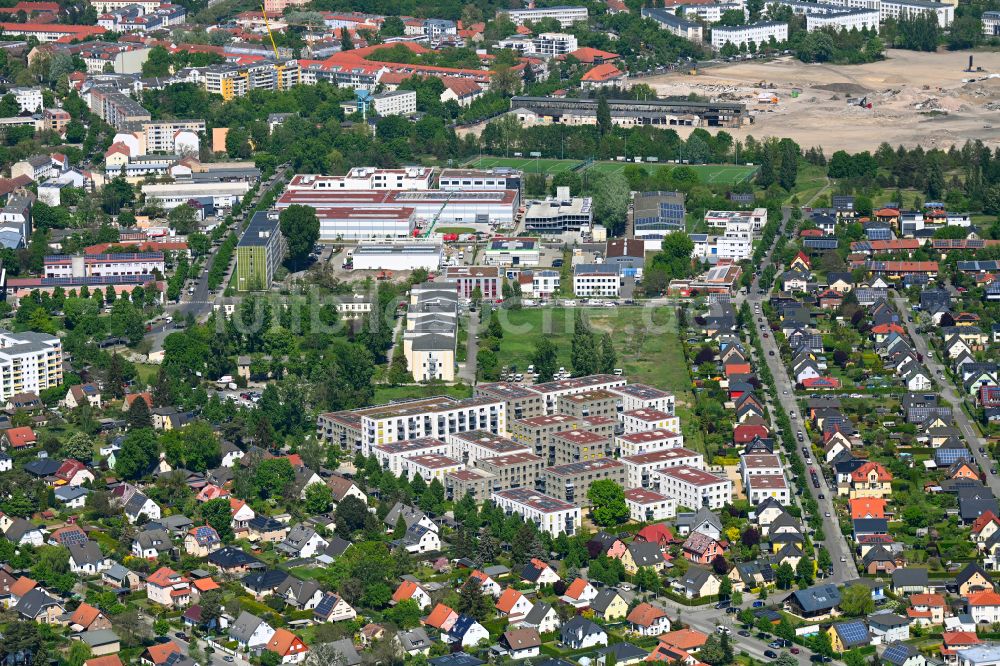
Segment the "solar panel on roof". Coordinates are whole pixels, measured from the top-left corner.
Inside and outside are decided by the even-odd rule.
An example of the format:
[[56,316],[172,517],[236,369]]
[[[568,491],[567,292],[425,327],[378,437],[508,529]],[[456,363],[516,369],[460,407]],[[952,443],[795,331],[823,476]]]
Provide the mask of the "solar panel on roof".
[[859,622],[852,622],[838,625],[837,631],[843,641],[849,644],[854,644],[863,642],[868,639],[868,631],[864,624]]
[[326,594],[321,600],[315,610],[316,615],[324,616],[330,613],[333,609],[335,596],[331,594]]
[[60,535],[60,540],[62,544],[68,546],[72,544],[85,544],[88,540],[87,536],[81,532],[75,531],[70,531]]
[[910,655],[910,650],[906,644],[899,643],[890,645],[883,654],[883,659],[898,664],[904,663]]
[[891,230],[886,228],[873,228],[867,230],[866,234],[869,240],[890,240],[892,236]]

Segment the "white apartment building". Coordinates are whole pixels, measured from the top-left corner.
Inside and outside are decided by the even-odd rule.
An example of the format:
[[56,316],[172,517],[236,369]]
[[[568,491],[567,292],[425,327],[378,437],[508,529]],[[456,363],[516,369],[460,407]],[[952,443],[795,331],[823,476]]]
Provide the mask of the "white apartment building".
[[719,258],[737,261],[748,259],[752,256],[753,239],[754,235],[752,222],[741,218],[727,222],[725,234],[716,238],[716,253]]
[[779,22],[759,22],[753,24],[737,26],[713,26],[711,33],[711,43],[713,48],[720,49],[728,43],[737,47],[752,42],[757,45],[768,43],[773,38],[779,44],[788,40],[788,24]]
[[[439,398],[361,410],[360,426],[361,434],[361,448],[364,455],[370,455],[376,446],[420,438],[445,439],[449,433],[466,431],[483,430],[506,436],[506,402],[481,397],[458,400]],[[447,445],[442,444],[445,448],[438,452],[442,455],[448,455]]]
[[145,253],[118,253],[87,255],[50,255],[43,258],[45,278],[92,277],[107,277],[133,275],[149,275],[157,270],[161,275],[166,272],[163,252],[149,252]]
[[674,35],[700,44],[703,40],[703,30],[701,24],[678,15],[675,12],[678,7],[664,8],[656,8],[646,7],[641,10],[643,17],[652,19],[658,23],[661,29],[666,30]]
[[925,0],[881,0],[880,7],[881,20],[884,21],[888,18],[898,19],[905,17],[913,17],[928,13],[932,13],[936,15],[939,27],[948,28],[954,20],[955,14],[955,5]]
[[531,296],[542,298],[547,298],[558,291],[560,287],[561,275],[558,271],[552,270],[543,270],[539,271],[534,271],[531,276],[532,282],[531,286],[532,292]]
[[609,390],[620,397],[619,407],[620,411],[631,411],[639,409],[654,409],[671,415],[675,414],[675,396],[671,393],[645,384],[630,384]]
[[509,515],[515,513],[521,515],[525,522],[531,521],[535,523],[539,530],[544,531],[555,537],[562,533],[572,537],[582,525],[581,508],[553,497],[523,487],[494,492],[491,496],[492,501]]
[[808,32],[828,28],[834,28],[838,30],[871,30],[877,33],[879,29],[881,19],[879,10],[863,9],[850,9],[842,12],[822,14],[815,13],[806,15],[806,26]]
[[206,183],[194,182],[185,182],[161,184],[143,184],[141,190],[146,200],[158,200],[166,210],[170,210],[180,205],[185,204],[192,200],[207,200],[217,209],[229,209],[250,190],[251,184],[247,181]]
[[41,88],[25,87],[15,87],[9,89],[8,93],[13,95],[22,112],[35,113],[41,111],[43,107],[43,98]]
[[196,135],[203,135],[206,130],[206,124],[204,120],[179,120],[177,121],[159,121],[143,123],[143,129],[145,137],[145,152],[152,153],[178,153],[177,146],[177,140],[179,133],[190,132]]
[[371,99],[371,107],[376,114],[380,116],[403,115],[415,114],[417,104],[416,91],[410,90],[395,90],[374,95]]
[[684,448],[674,448],[622,457],[621,461],[626,467],[626,486],[630,488],[654,488],[659,484],[654,472],[673,467],[687,467],[699,469],[704,468],[704,455]]
[[624,434],[615,437],[614,442],[618,455],[624,457],[631,456],[683,447],[683,436],[670,430],[662,429],[655,429]]
[[426,454],[403,458],[403,468],[408,478],[412,479],[418,475],[423,477],[428,483],[437,478],[444,486],[444,477],[451,472],[456,472],[464,468],[464,464],[460,461],[444,455],[436,454]]
[[676,500],[680,506],[695,509],[705,506],[710,509],[719,509],[732,501],[732,482],[727,478],[718,476],[704,470],[688,466],[678,466],[655,471],[654,487],[658,485],[659,492]]
[[377,445],[372,448],[372,453],[379,461],[383,469],[390,471],[397,476],[407,470],[407,458],[434,456],[446,457],[450,451],[450,446],[440,440],[429,437],[420,437],[412,440],[394,442],[385,444]]
[[618,266],[610,264],[583,264],[574,267],[573,284],[573,293],[579,297],[617,297],[620,292],[621,281]]
[[527,37],[515,36],[499,41],[498,46],[502,49],[511,49],[527,55],[550,57],[565,55],[578,49],[578,40],[574,35],[563,33],[542,33],[534,37]]
[[561,27],[565,28],[576,22],[587,22],[588,14],[586,7],[564,6],[551,6],[553,7],[514,9],[504,10],[498,13],[506,13],[512,22],[519,26],[529,22],[536,22],[545,18],[553,18],[560,22]]
[[598,390],[611,390],[621,386],[625,386],[627,382],[625,378],[612,375],[591,375],[589,376],[553,381],[532,386],[533,390],[540,393],[544,396],[546,414],[557,414],[558,397],[565,395],[571,395]]
[[455,459],[464,461],[469,465],[474,465],[478,460],[516,453],[534,453],[534,447],[525,445],[508,438],[484,431],[450,433],[445,439],[451,447],[449,455]]
[[782,475],[783,471],[783,467],[777,454],[745,454],[740,457],[740,461],[738,465],[738,470],[744,483],[748,482],[749,477],[757,475]]
[[715,23],[721,20],[721,15],[727,11],[744,11],[745,7],[743,2],[735,3],[730,3],[718,2],[720,3],[705,4],[683,5],[674,9],[680,9],[683,15],[689,17],[695,17],[707,23]]
[[759,474],[747,477],[745,484],[745,490],[749,503],[755,506],[766,499],[772,498],[782,505],[787,506],[791,501],[791,495],[787,482],[782,474]]
[[0,328],[0,399],[6,399],[14,394],[28,392],[38,394],[45,389],[60,385],[63,378],[63,359],[61,341],[57,336],[34,332],[13,333]]
[[652,430],[668,430],[674,432],[680,432],[680,421],[678,417],[653,409],[638,409],[619,413],[619,420],[622,424],[626,434]]
[[759,207],[751,211],[710,210],[705,213],[704,219],[707,226],[712,227],[726,227],[732,222],[748,222],[754,235],[759,235],[766,224],[768,219],[767,208]]
[[632,488],[625,491],[625,498],[632,520],[638,522],[648,522],[666,520],[676,516],[677,502],[673,499],[654,491],[642,488]]
[[1000,11],[990,11],[988,12],[984,12],[981,16],[981,20],[983,27],[983,34],[986,36],[1000,36]]
[[356,191],[379,190],[432,190],[434,169],[426,167],[409,167],[397,169],[384,169],[373,167],[353,167],[344,176],[335,176],[300,174],[294,176],[287,186],[287,191],[298,191],[305,190],[318,192],[340,190]]

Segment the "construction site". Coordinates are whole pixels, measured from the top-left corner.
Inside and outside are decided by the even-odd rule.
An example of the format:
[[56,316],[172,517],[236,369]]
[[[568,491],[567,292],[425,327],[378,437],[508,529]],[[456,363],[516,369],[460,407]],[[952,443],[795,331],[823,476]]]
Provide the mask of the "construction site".
[[[875,149],[883,140],[894,145],[944,147],[979,139],[990,146],[1000,146],[1000,53],[976,52],[971,69],[968,52],[933,53],[889,49],[884,61],[861,65],[805,64],[789,56],[774,60],[727,63],[698,70],[696,74],[681,72],[632,80],[650,85],[659,96],[685,96],[693,93],[716,102],[744,103],[754,123],[725,130],[737,137],[790,137],[804,147],[821,145],[828,155],[836,150],[858,151]],[[682,137],[692,129],[677,127]]]

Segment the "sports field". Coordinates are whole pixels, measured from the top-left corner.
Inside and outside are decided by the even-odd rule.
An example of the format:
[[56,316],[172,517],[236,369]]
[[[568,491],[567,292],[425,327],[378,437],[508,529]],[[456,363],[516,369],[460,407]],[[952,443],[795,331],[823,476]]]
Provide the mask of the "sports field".
[[473,160],[467,166],[471,168],[480,168],[485,169],[503,167],[512,168],[528,173],[544,173],[550,175],[570,170],[583,164],[580,160],[541,159],[513,157],[509,158],[505,157],[485,156]]
[[[528,173],[541,173],[552,175],[579,168],[591,174],[597,173],[604,174],[620,173],[631,163],[614,161],[593,162],[584,168],[584,162],[577,160],[566,160],[546,158],[535,159],[531,158],[484,156],[472,160],[466,166],[470,168],[480,168],[485,169],[501,167],[513,168]],[[697,173],[701,181],[707,184],[730,185],[748,180],[756,172],[757,167],[738,165],[686,165]],[[635,164],[650,170],[665,167],[672,168],[677,165],[651,163]]]

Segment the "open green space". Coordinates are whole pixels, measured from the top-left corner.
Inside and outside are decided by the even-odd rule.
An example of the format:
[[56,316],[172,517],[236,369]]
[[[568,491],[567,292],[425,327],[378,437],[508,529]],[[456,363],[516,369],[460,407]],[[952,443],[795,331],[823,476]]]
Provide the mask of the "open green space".
[[[704,442],[691,409],[694,403],[690,377],[684,357],[674,311],[670,308],[581,308],[596,336],[610,333],[618,356],[618,364],[630,382],[648,384],[675,394],[678,414],[687,446],[703,452]],[[521,372],[530,364],[537,340],[544,336],[550,338],[558,350],[558,364],[571,371],[571,342],[576,308],[527,308],[517,311],[501,310],[500,314],[505,330],[498,355],[503,365],[516,365]]]
[[459,226],[455,227],[439,226],[434,227],[434,232],[441,234],[457,234],[461,235],[468,234],[472,234],[476,233],[476,229],[469,227],[463,227]]
[[376,386],[374,404],[383,404],[391,401],[432,397],[442,395],[447,395],[459,398],[472,397],[472,388],[465,384],[458,384],[452,385],[436,383],[427,384],[392,386]]
[[[606,161],[597,161],[585,166],[580,160],[567,159],[482,156],[469,161],[465,167],[485,169],[503,167],[521,170],[526,173],[543,173],[549,176],[581,167],[584,174],[607,174],[620,173],[631,164],[654,169],[662,167],[672,168],[678,165],[655,163],[651,162],[638,164],[632,162]],[[742,165],[710,165],[692,164],[687,166],[696,172],[702,182],[707,184],[732,185],[748,180],[756,173],[758,167]]]
[[[741,165],[712,165],[690,164],[685,166],[693,170],[704,184],[729,185],[736,184],[748,180],[756,173],[758,167]],[[643,166],[649,169],[657,169],[661,167],[673,168],[678,165],[654,163],[647,163],[639,164],[627,162],[609,161],[594,162],[586,168],[586,172],[595,172],[605,174],[621,173],[628,165]]]
[[541,159],[517,157],[484,156],[473,160],[466,166],[470,168],[488,169],[502,167],[517,169],[527,173],[544,173],[550,175],[570,170],[582,164],[580,160]]

